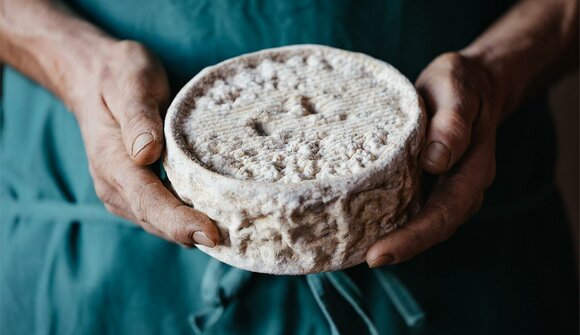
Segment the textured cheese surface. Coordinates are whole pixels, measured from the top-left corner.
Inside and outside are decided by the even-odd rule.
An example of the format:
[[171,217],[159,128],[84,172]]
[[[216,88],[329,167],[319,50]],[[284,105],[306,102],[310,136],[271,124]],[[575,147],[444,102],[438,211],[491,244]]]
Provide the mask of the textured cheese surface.
[[390,65],[365,55],[318,45],[299,45],[265,50],[233,58],[202,70],[178,94],[170,106],[165,121],[166,150],[163,163],[174,190],[182,200],[212,218],[219,229],[221,238],[219,245],[213,248],[198,246],[200,250],[228,264],[252,271],[277,274],[302,274],[343,269],[363,262],[370,245],[408,220],[418,209],[419,170],[417,159],[423,140],[426,120],[419,96],[410,82]]
[[221,174],[241,179],[283,183],[351,175],[382,159],[389,150],[396,149],[400,138],[400,133],[408,118],[401,110],[399,89],[384,81],[389,78],[377,78],[364,63],[353,62],[350,54],[315,52],[293,55],[286,58],[274,54],[269,57],[263,57],[254,62],[241,62],[231,65],[226,72],[206,87],[205,95],[196,100],[187,120],[186,136],[194,154],[207,168]]

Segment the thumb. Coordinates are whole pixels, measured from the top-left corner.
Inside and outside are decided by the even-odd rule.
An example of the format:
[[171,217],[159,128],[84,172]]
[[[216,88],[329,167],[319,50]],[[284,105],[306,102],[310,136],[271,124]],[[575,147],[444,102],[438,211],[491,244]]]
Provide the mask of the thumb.
[[[463,77],[445,66],[443,69],[430,70],[429,68],[417,79],[417,88],[424,100],[431,119],[428,126],[425,145],[420,158],[423,168],[428,172],[435,174],[441,174],[447,172],[464,154],[470,143],[472,126],[479,113],[480,107],[480,97],[463,81]],[[459,62],[455,59],[454,63]]]
[[160,112],[160,108],[164,107],[169,95],[169,86],[165,72],[160,61],[141,44],[130,41],[124,41],[116,44],[113,64],[105,69],[101,85],[103,101],[120,127],[124,144],[126,151],[135,163],[142,166],[151,164],[161,157],[163,146],[163,124]]
[[135,162],[141,165],[148,165],[159,159],[163,148],[163,123],[161,119],[158,105],[154,102],[139,101],[133,104],[133,106],[128,106],[124,113],[125,119],[121,124],[123,139],[126,149]]
[[139,165],[148,165],[153,163],[160,157],[163,147],[163,125],[160,114],[158,104],[151,98],[143,98],[130,101],[123,106],[118,108],[113,108],[112,112],[120,125],[124,144],[127,152],[132,159]]

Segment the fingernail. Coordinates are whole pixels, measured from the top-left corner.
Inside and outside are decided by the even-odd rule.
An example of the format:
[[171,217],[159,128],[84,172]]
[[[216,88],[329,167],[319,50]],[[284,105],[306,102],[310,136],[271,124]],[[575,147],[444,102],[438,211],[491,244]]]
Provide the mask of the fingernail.
[[447,146],[440,142],[436,141],[430,143],[426,151],[425,155],[425,159],[427,163],[439,169],[446,170],[448,166],[451,157],[451,153]]
[[390,264],[394,261],[394,257],[392,255],[388,254],[384,254],[377,257],[369,263],[369,267],[373,268],[378,267],[385,265]]
[[216,243],[207,236],[204,232],[200,231],[196,231],[193,235],[193,238],[196,244],[200,244],[212,248],[210,247],[215,247]]
[[154,138],[152,134],[148,132],[144,132],[137,136],[133,143],[132,148],[132,157],[136,157],[142,150],[154,140]]

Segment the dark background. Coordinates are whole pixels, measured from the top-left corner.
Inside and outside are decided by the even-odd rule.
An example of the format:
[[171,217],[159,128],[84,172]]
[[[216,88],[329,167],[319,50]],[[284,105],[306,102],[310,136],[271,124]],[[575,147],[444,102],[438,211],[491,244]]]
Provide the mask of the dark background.
[[579,151],[579,116],[580,112],[579,101],[579,75],[578,71],[565,77],[552,88],[550,96],[550,106],[554,115],[557,130],[559,155],[557,167],[557,179],[558,185],[564,198],[571,222],[571,227],[575,241],[576,251],[576,257],[578,257],[579,223]]

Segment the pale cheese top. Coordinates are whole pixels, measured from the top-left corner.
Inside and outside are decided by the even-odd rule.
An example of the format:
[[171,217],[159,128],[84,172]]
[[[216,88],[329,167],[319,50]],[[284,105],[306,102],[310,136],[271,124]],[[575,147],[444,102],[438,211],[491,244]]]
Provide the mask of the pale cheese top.
[[243,180],[290,183],[355,174],[380,161],[399,148],[406,135],[406,123],[417,121],[403,112],[405,104],[414,102],[400,101],[411,95],[400,92],[411,85],[401,85],[399,76],[385,75],[384,71],[377,71],[376,64],[354,54],[333,49],[307,49],[300,52],[269,55],[226,64],[206,82],[203,93],[195,98],[182,129],[193,156],[208,169],[220,174]]

